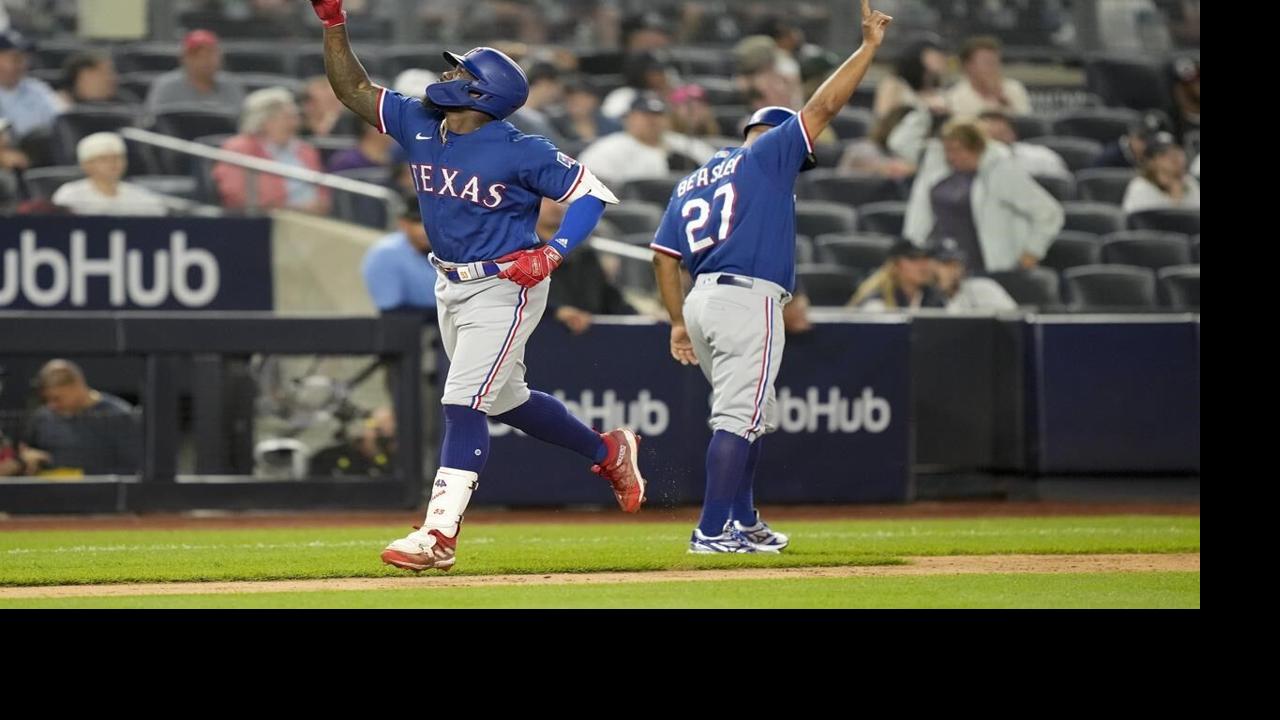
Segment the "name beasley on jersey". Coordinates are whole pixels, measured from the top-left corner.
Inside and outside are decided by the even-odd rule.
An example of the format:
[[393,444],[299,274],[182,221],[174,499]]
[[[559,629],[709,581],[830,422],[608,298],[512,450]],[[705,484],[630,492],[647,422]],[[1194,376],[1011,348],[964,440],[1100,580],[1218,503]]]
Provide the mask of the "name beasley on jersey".
[[502,183],[488,184],[486,195],[481,200],[481,180],[476,176],[472,176],[463,183],[458,182],[462,170],[455,170],[441,166],[410,164],[415,190],[420,193],[434,194],[443,197],[452,197],[468,201],[491,209],[499,207],[504,199],[503,191],[507,189],[507,185]]
[[677,196],[682,197],[687,193],[695,189],[705,187],[715,183],[727,176],[734,175],[744,155],[739,154],[710,168],[704,167],[689,176],[680,183],[677,189]]

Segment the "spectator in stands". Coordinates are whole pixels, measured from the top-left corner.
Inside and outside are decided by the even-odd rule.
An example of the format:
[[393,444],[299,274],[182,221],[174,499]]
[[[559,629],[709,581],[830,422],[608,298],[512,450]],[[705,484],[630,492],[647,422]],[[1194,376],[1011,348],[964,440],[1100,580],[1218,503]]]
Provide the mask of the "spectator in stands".
[[805,45],[805,33],[787,18],[780,15],[773,15],[762,21],[757,34],[771,38],[774,43],[774,58],[773,67],[787,78],[798,84],[801,80],[801,68],[798,59],[799,50]]
[[232,75],[222,72],[223,56],[218,35],[206,30],[194,30],[185,36],[182,47],[181,67],[161,75],[152,83],[146,102],[147,111],[153,112],[162,107],[176,105],[205,105],[215,109],[224,109],[240,107],[245,95],[243,84]]
[[119,216],[161,216],[167,214],[167,208],[160,196],[141,186],[121,181],[127,168],[127,147],[122,137],[115,133],[103,132],[86,136],[77,144],[77,159],[87,178],[63,184],[52,196],[53,204],[78,215]]
[[900,105],[884,116],[878,119],[867,137],[849,143],[839,161],[838,169],[847,172],[860,172],[871,173],[893,179],[902,179],[910,176],[916,172],[916,163],[897,156],[888,148],[888,139],[893,131],[907,114],[913,111],[912,106]]
[[0,118],[0,178],[4,178],[0,182],[5,182],[16,188],[18,174],[30,167],[30,160],[24,152],[14,146],[14,139],[11,132],[11,121],[5,118]]
[[390,136],[382,133],[375,127],[366,123],[361,123],[361,137],[356,147],[337,152],[329,159],[328,172],[335,173],[351,170],[380,167],[387,168],[391,166],[394,153],[395,142]]
[[56,468],[77,468],[87,475],[132,474],[139,470],[140,433],[133,407],[120,398],[90,388],[80,368],[69,360],[57,359],[44,364],[35,382],[45,404],[30,419],[23,442],[34,451],[26,456],[32,461],[29,472]]
[[1017,310],[1017,303],[1000,284],[990,278],[980,277],[969,277],[966,268],[967,258],[954,239],[944,237],[931,251],[936,288],[946,301],[946,309],[950,312],[980,311],[985,310],[1008,311]]
[[940,40],[932,37],[919,40],[907,47],[896,63],[894,74],[884,77],[877,83],[873,104],[873,112],[877,118],[883,118],[896,109],[905,106],[914,108],[921,105],[935,112],[947,112],[947,102],[943,87],[943,78],[947,68],[947,58]]
[[60,95],[67,106],[101,104],[137,104],[139,99],[119,87],[119,78],[113,61],[109,55],[94,52],[72,54],[64,63],[62,84]]
[[647,12],[629,16],[623,19],[621,26],[624,50],[629,54],[661,49],[668,47],[672,44],[671,30],[661,14],[656,12]]
[[530,87],[527,103],[510,118],[510,122],[525,134],[545,136],[558,145],[564,141],[551,120],[550,111],[564,99],[564,84],[557,67],[549,63],[537,63],[526,72]]
[[1198,60],[1187,58],[1179,58],[1173,62],[1173,98],[1175,110],[1174,125],[1175,137],[1184,141],[1188,132],[1200,129],[1200,64]]
[[1019,142],[1016,132],[1007,115],[998,111],[986,111],[979,116],[979,126],[989,139],[1003,144],[1009,149],[1011,160],[1029,175],[1065,178],[1074,177],[1062,157],[1048,147],[1027,143]]
[[1132,124],[1127,133],[1116,140],[1104,146],[1103,151],[1094,162],[1095,167],[1131,168],[1136,169],[1141,165],[1148,143],[1162,132],[1169,136],[1165,121],[1158,113],[1147,113],[1138,121]]
[[813,45],[806,45],[801,51],[800,60],[802,87],[802,97],[806,98],[811,97],[817,90],[834,72],[843,63],[843,58],[835,53]]
[[746,93],[749,109],[753,111],[764,107],[775,106],[785,107],[793,109],[802,106],[801,87],[799,82],[790,79],[770,66],[745,77]]
[[9,120],[11,131],[19,141],[32,134],[48,132],[52,128],[61,104],[55,92],[46,82],[28,75],[28,57],[31,47],[27,40],[15,30],[0,32],[0,117]]
[[907,240],[899,240],[891,249],[883,266],[866,279],[858,288],[847,305],[863,312],[880,312],[926,308],[943,308],[946,304],[944,298],[933,286],[932,267],[928,251]]
[[669,97],[671,128],[675,132],[693,137],[716,137],[728,134],[722,132],[711,106],[706,100],[706,92],[700,85],[688,84],[675,89]]
[[666,97],[679,81],[679,75],[673,63],[666,54],[655,51],[648,51],[628,56],[624,69],[625,86],[615,89],[606,97],[600,109],[606,117],[621,120],[629,111],[638,96],[648,93],[662,97]]
[[394,473],[397,446],[395,418],[391,408],[382,407],[373,411],[363,423],[359,435],[348,438],[345,442],[321,449],[309,461],[309,474],[314,477],[377,477]]
[[622,127],[617,121],[607,117],[600,111],[600,99],[594,90],[583,80],[579,80],[567,86],[563,113],[556,117],[555,124],[561,136],[571,141],[588,143],[610,134],[621,131]]
[[977,274],[1035,267],[1063,226],[1065,214],[1059,202],[1013,161],[1006,146],[989,142],[974,122],[952,121],[943,129],[941,140],[930,140],[911,192],[904,223],[903,235],[921,246],[953,237],[968,259],[971,270]]
[[[623,297],[621,292],[607,277],[597,252],[587,244],[567,256],[557,271],[556,281],[551,286],[547,309],[576,336],[589,331],[595,315],[632,315],[637,312]],[[549,199],[543,199],[536,228],[537,235],[544,242],[552,242],[568,208]]]
[[1200,183],[1187,172],[1187,162],[1185,150],[1168,133],[1157,136],[1147,148],[1146,158],[1139,175],[1129,182],[1122,203],[1122,209],[1127,213],[1156,209],[1173,208],[1200,209]]
[[429,70],[416,68],[411,68],[403,71],[397,76],[391,88],[405,97],[415,97],[421,99],[425,97],[426,87],[440,80],[437,74]]
[[362,274],[367,290],[379,312],[400,312],[425,313],[434,316],[437,305],[435,291],[437,276],[436,267],[428,260],[431,246],[423,224],[417,194],[412,192],[403,197],[404,206],[399,222],[400,230],[377,241],[365,254],[362,264]]
[[335,94],[329,81],[325,76],[316,76],[307,80],[303,93],[302,106],[302,134],[309,137],[327,137],[338,134],[337,127],[347,110]]
[[[262,89],[250,94],[245,100],[240,125],[241,133],[225,142],[221,149],[279,162],[297,168],[321,171],[320,153],[314,147],[298,138],[301,117],[292,92],[284,87]],[[249,208],[250,182],[254,183],[253,194],[254,205],[260,209],[287,208],[322,214],[329,212],[330,195],[327,190],[304,182],[257,172],[252,178],[244,169],[225,163],[217,163],[213,170],[213,177],[225,208],[240,210]]]
[[1026,89],[1021,82],[1003,76],[1001,57],[1002,47],[999,41],[992,37],[977,37],[966,42],[960,56],[965,76],[946,95],[948,108],[953,117],[973,119],[985,111],[994,110],[1014,115],[1025,115],[1031,112],[1030,100]]
[[600,139],[585,149],[580,158],[581,162],[605,182],[620,186],[632,180],[643,178],[666,178],[671,172],[674,164],[678,167],[699,166],[711,159],[717,150],[705,142],[669,131],[666,104],[656,97],[646,95],[638,98],[625,118],[625,130]]

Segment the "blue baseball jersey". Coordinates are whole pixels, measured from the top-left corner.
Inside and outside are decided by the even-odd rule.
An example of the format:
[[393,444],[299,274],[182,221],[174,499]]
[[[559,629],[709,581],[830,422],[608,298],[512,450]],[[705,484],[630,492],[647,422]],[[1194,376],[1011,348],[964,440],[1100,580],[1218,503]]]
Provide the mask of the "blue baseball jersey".
[[798,114],[760,136],[750,147],[722,150],[701,168],[684,178],[673,191],[668,207],[650,248],[682,260],[693,276],[721,272],[764,279],[793,291],[795,280],[795,181],[813,146],[802,117]]
[[446,262],[461,263],[490,260],[541,244],[534,232],[543,196],[562,203],[572,195],[584,178],[585,167],[560,151],[545,137],[524,135],[508,122],[495,120],[468,134],[447,133],[442,140],[443,111],[421,101],[381,88],[379,100],[379,130],[395,139],[404,148],[418,196],[424,224],[435,255]]

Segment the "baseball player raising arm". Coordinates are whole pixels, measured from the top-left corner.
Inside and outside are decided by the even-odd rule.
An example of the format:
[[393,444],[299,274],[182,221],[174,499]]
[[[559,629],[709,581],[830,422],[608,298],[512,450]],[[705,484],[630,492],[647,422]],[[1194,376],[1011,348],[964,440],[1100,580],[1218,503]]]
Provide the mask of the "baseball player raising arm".
[[[524,72],[511,58],[492,48],[478,47],[461,56],[444,53],[452,68],[426,89],[426,100],[409,98],[372,83],[350,47],[341,0],[308,0],[323,23],[326,72],[336,95],[356,114],[396,140],[407,153],[438,275],[435,289],[442,340],[451,363],[443,394],[445,429],[441,458],[425,520],[419,529],[385,548],[382,561],[412,571],[452,568],[462,516],[477,485],[489,451],[488,417],[511,426],[533,437],[575,451],[594,463],[592,470],[609,481],[622,510],[636,513],[644,500],[645,483],[637,463],[638,436],[626,428],[599,434],[569,414],[564,405],[550,395],[530,390],[525,381],[524,347],[545,311],[549,287],[548,277],[572,249],[589,237],[608,203],[617,203],[616,197],[582,165],[563,153],[543,137],[524,135],[504,120],[524,104],[530,91]],[[565,218],[551,242],[543,244],[534,233],[539,209],[543,197],[568,205]]]
[[[775,106],[758,110],[746,124],[744,146],[725,150],[677,184],[653,244],[655,272],[660,293],[672,323],[670,350],[675,361],[699,366],[713,388],[710,423],[713,433],[707,453],[707,481],[701,518],[691,537],[689,552],[780,552],[790,540],[765,524],[754,507],[753,486],[763,435],[776,429],[775,383],[783,353],[782,308],[791,298],[795,272],[795,181],[799,172],[814,167],[813,141],[848,102],[868,69],[892,17],[870,9],[868,0],[862,0],[863,45],[822,85],[799,113]],[[679,268],[682,262],[694,278],[694,288],[684,299]]]

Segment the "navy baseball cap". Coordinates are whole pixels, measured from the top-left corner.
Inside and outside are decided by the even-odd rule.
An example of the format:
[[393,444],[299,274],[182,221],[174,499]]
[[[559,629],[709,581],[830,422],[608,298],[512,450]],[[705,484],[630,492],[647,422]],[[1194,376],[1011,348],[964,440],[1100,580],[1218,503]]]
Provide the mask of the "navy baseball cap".
[[0,51],[17,50],[24,51],[31,51],[34,45],[29,41],[20,33],[14,30],[7,30],[0,33]]
[[965,252],[959,246],[956,240],[948,237],[943,239],[932,247],[929,254],[934,259],[943,262],[958,262],[965,263],[967,259]]
[[667,111],[666,103],[660,98],[655,95],[649,94],[641,94],[635,100],[629,109],[633,112],[637,111],[658,114],[665,114]]
[[917,245],[909,240],[903,239],[899,239],[890,249],[888,255],[889,259],[903,258],[908,259],[922,259],[927,258],[931,255],[926,249]]

